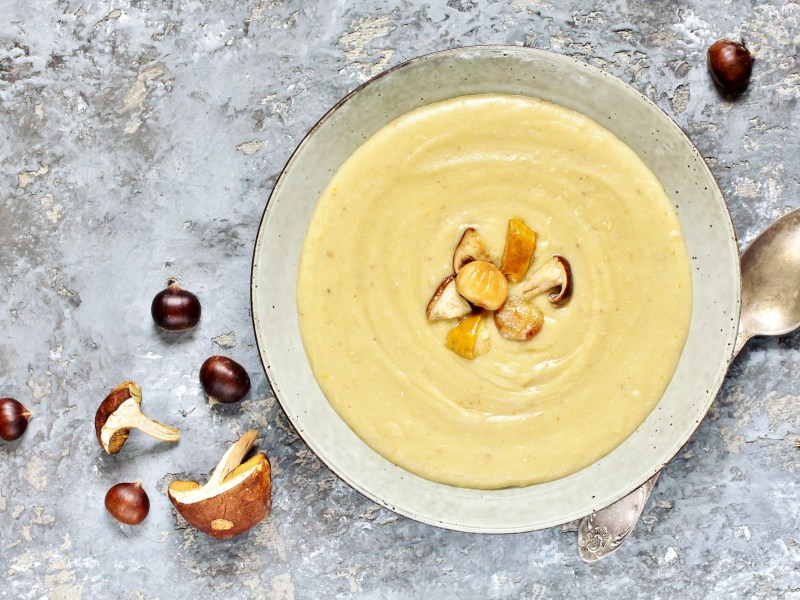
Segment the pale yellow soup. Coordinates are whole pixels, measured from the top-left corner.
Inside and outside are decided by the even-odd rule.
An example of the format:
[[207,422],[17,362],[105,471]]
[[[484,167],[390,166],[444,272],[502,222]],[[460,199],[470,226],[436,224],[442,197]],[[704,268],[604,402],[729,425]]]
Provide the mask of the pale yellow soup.
[[[425,106],[396,119],[367,140],[339,169],[319,200],[304,243],[298,277],[297,302],[303,343],[316,379],[333,408],[362,440],[389,461],[421,477],[456,486],[491,489],[545,482],[568,476],[602,458],[626,439],[654,409],[672,377],[684,345],[691,316],[691,273],[679,222],[659,181],[631,149],[592,119],[551,103],[512,95],[482,95],[457,98]],[[551,305],[546,294],[533,300],[547,318],[539,335],[526,343],[501,338],[491,318],[487,319],[492,349],[470,361],[445,348],[446,334],[458,321],[427,321],[425,307],[438,284],[452,272],[452,253],[465,227],[476,227],[498,264],[503,253],[508,220],[516,215],[540,235],[529,276],[555,253],[569,258],[575,282],[571,300],[561,309]],[[509,284],[512,295],[522,284]]]

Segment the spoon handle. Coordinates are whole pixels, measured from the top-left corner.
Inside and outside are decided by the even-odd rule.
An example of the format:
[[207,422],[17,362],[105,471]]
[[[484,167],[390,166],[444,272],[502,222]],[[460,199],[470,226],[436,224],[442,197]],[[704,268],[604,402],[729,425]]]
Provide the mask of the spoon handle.
[[594,562],[609,555],[618,549],[636,525],[645,505],[660,474],[660,471],[638,488],[623,498],[605,508],[591,514],[580,521],[578,532],[578,551],[582,559],[587,562]]
[[750,338],[753,337],[744,327],[740,319],[739,327],[738,328],[737,337],[735,342],[733,354],[731,358],[731,363],[737,357],[741,350]]
[[[578,548],[581,558],[587,562],[593,562],[611,554],[619,548],[634,528],[660,474],[660,470],[633,492],[614,503],[581,519],[578,530]],[[731,361],[736,358],[743,347],[752,336],[740,321]]]

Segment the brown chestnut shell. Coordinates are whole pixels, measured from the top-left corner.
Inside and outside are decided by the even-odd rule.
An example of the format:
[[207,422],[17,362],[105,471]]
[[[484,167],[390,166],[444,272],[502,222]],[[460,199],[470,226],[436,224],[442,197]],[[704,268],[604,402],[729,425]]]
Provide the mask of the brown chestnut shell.
[[248,373],[239,363],[225,356],[217,355],[208,358],[201,367],[199,375],[200,382],[206,394],[214,401],[226,404],[238,402],[246,396],[250,388],[250,379]]
[[173,332],[178,332],[190,329],[197,325],[201,317],[201,305],[198,298],[192,293],[180,287],[176,281],[170,280],[167,287],[155,296],[151,304],[151,315],[155,323],[163,330]]
[[717,85],[722,89],[731,93],[738,93],[746,88],[751,77],[754,59],[752,54],[743,43],[728,39],[723,39],[717,41],[709,47],[707,54],[709,72]]
[[19,439],[26,431],[31,415],[30,411],[20,402],[12,398],[0,398],[0,438],[7,441],[13,441]]
[[105,506],[108,512],[117,520],[128,525],[137,525],[143,522],[149,513],[150,504],[149,497],[142,487],[141,481],[130,483],[119,483],[111,487],[105,495]]

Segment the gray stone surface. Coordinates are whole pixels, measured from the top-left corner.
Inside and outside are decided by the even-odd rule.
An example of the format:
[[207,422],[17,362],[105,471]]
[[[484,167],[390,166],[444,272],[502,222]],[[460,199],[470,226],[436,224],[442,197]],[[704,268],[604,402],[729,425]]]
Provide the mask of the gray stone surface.
[[[591,566],[576,556],[575,524],[530,534],[491,536],[443,531],[396,516],[349,489],[317,460],[293,431],[273,398],[257,357],[249,312],[249,264],[259,218],[278,172],[304,133],[333,102],[366,78],[416,55],[457,45],[500,43],[549,49],[582,59],[630,82],[674,117],[697,144],[724,190],[742,247],[775,217],[800,204],[798,29],[800,8],[797,2],[533,0],[372,0],[361,2],[314,0],[4,0],[0,8],[0,204],[0,395],[17,397],[36,413],[21,441],[0,444],[0,598],[199,598],[216,596],[277,599],[339,597],[381,598],[444,597],[479,598],[800,598],[800,451],[794,447],[800,432],[800,335],[751,341],[733,366],[721,393],[693,439],[666,468],[634,537],[615,556]],[[256,531],[233,541],[211,541],[177,519],[164,491],[175,476],[203,477],[240,431],[258,427],[274,468],[274,512]],[[135,435],[117,458],[101,455],[90,425],[98,403],[113,386],[129,377],[142,384],[148,414],[183,429],[181,444],[169,446]],[[737,101],[726,100],[714,90],[704,66],[705,48],[719,36],[744,36],[757,57],[752,85]],[[205,311],[199,328],[176,338],[157,333],[149,316],[149,301],[171,275],[199,294]],[[212,353],[225,353],[247,366],[255,387],[239,407],[209,407],[198,386],[198,366]],[[103,494],[113,483],[142,478],[152,502],[151,516],[137,529],[118,525],[103,511]]]

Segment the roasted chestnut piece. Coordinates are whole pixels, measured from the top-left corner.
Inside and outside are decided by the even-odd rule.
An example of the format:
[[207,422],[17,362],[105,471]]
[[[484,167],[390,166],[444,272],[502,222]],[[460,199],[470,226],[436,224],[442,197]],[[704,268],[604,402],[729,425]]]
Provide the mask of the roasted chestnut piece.
[[446,347],[464,358],[472,360],[476,357],[489,351],[491,344],[491,339],[485,324],[486,311],[481,310],[467,316],[448,332],[445,342]]
[[527,302],[510,295],[501,308],[494,313],[494,321],[499,334],[507,339],[517,341],[526,341],[537,335],[541,330],[545,320],[542,311],[531,302]]
[[561,306],[569,300],[573,288],[571,266],[567,259],[559,255],[555,255],[529,278],[522,286],[522,299],[529,300],[542,293],[555,289],[549,296],[549,301],[556,306]]
[[473,304],[489,310],[498,309],[505,301],[508,295],[508,283],[505,277],[495,265],[489,262],[476,260],[466,264],[461,268],[456,277],[456,289],[461,296]]

